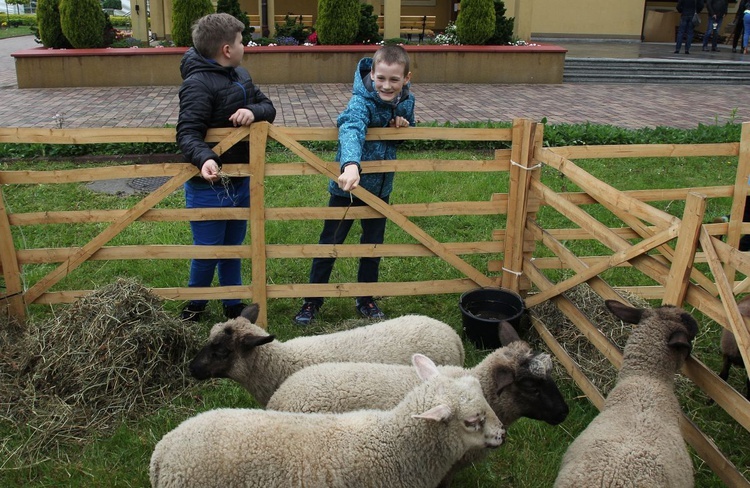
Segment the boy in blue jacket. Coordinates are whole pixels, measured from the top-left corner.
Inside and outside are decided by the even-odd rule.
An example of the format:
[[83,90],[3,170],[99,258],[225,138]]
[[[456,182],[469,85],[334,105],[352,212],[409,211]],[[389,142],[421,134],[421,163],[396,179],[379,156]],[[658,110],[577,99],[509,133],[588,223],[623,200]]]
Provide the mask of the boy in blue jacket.
[[[183,81],[179,90],[180,107],[177,128],[177,142],[185,158],[201,170],[199,175],[185,183],[186,208],[249,207],[249,177],[233,177],[221,182],[220,171],[222,163],[247,163],[249,154],[248,141],[239,142],[219,157],[204,139],[209,128],[246,126],[256,121],[273,122],[276,112],[271,100],[255,86],[248,72],[240,66],[244,53],[242,39],[243,23],[225,12],[201,17],[193,27],[192,38],[194,46],[185,53],[180,66]],[[240,245],[246,236],[247,220],[190,221],[194,245]],[[210,287],[216,270],[221,286],[242,285],[240,259],[192,259],[188,287]],[[203,314],[208,300],[192,300],[182,309],[182,320],[198,321]],[[245,305],[238,299],[224,299],[223,304],[224,315],[228,318],[238,317]]]
[[[348,193],[359,185],[388,203],[393,186],[394,172],[361,174],[360,161],[389,160],[396,159],[396,141],[364,141],[369,127],[406,127],[415,125],[414,114],[415,100],[409,89],[410,74],[410,62],[408,54],[402,46],[388,45],[378,49],[372,58],[364,58],[359,61],[354,77],[353,94],[346,108],[338,117],[339,142],[336,160],[340,163],[341,173],[337,181],[330,181],[328,188],[330,194],[329,207],[362,206],[366,204]],[[344,242],[354,220],[326,220],[319,240],[319,244],[340,244]],[[362,232],[360,244],[380,244],[384,243],[385,218],[361,219]],[[314,258],[312,264],[309,283],[328,283],[336,258]],[[300,325],[307,325],[312,322],[324,301],[323,297],[309,297],[304,299],[302,307],[293,320]],[[380,257],[363,257],[359,259],[358,282],[378,282]],[[384,315],[370,295],[356,298],[355,307],[361,316],[372,319],[384,319]]]

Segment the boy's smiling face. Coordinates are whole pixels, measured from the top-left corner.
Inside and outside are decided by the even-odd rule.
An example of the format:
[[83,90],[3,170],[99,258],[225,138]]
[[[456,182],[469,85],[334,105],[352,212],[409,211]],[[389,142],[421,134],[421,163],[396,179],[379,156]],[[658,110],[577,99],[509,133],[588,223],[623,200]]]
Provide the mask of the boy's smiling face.
[[411,73],[404,74],[404,65],[399,63],[387,64],[384,62],[379,62],[373,68],[371,75],[375,89],[379,96],[384,101],[389,102],[399,95],[405,84],[409,82]]

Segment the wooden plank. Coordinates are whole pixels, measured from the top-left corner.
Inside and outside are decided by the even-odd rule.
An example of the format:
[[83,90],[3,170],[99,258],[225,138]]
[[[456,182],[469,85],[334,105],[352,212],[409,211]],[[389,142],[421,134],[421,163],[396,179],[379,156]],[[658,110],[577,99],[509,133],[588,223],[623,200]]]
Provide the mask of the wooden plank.
[[[701,236],[701,244],[704,248],[708,261],[711,270],[714,274],[714,278],[727,315],[730,328],[729,330],[733,333],[740,353],[745,364],[750,366],[750,319],[745,319],[741,314],[737,306],[729,279],[731,279],[725,273],[711,243],[711,238],[704,232]],[[750,368],[747,368],[746,373],[750,379]]]
[[676,237],[678,233],[678,226],[675,225],[663,231],[628,248],[616,252],[608,259],[597,263],[584,271],[580,271],[574,276],[562,281],[527,299],[528,306],[532,306],[547,300],[593,278],[607,270],[622,263],[643,255],[652,249]]
[[23,286],[20,269],[7,212],[5,201],[5,197],[2,186],[0,186],[0,261],[3,277],[5,284],[5,294],[0,296],[0,310],[8,306],[8,311],[12,316],[25,321],[26,314],[22,296],[23,292]]
[[[542,321],[536,315],[531,315],[531,323],[535,330],[556,358],[565,369],[574,381],[586,396],[594,405],[599,411],[603,408],[605,399],[601,392],[596,387],[588,378],[578,365],[563,348],[550,332]],[[563,297],[562,299],[568,300]]]
[[706,196],[691,192],[688,197],[683,215],[682,224],[679,230],[679,235],[675,249],[674,257],[665,286],[665,292],[663,304],[682,306],[688,287],[699,235],[705,212],[706,204]]
[[115,166],[94,168],[89,167],[85,168],[64,170],[46,170],[36,171],[26,170],[4,171],[0,172],[0,184],[51,184],[74,183],[117,179],[174,176],[180,173],[185,166],[193,166],[188,163],[162,163],[164,164]]
[[266,288],[268,281],[266,263],[265,205],[265,157],[269,124],[252,124],[250,134],[249,168],[252,175],[250,182],[250,198],[249,221],[251,237],[252,281],[251,286],[253,301],[261,306],[256,323],[265,329],[268,325],[267,312],[268,308]]
[[[629,197],[644,202],[650,202],[680,200],[686,199],[688,194],[692,192],[701,193],[711,198],[729,197],[733,195],[733,187],[728,185],[721,186],[693,187],[666,189],[626,190],[621,192]],[[598,202],[593,197],[584,192],[565,192],[560,194],[572,202],[578,205],[592,204]]]
[[670,144],[643,144],[621,145],[600,145],[564,146],[549,148],[553,152],[566,159],[603,159],[657,157],[690,157],[713,156],[737,156],[739,149],[739,143],[717,143],[713,144],[686,144],[682,145]]
[[176,143],[176,132],[174,128],[102,128],[68,129],[22,128],[0,127],[0,143],[31,143],[54,144],[77,144],[141,142],[150,143]]
[[[228,259],[233,258],[250,259],[252,255],[249,246],[204,246],[182,245],[136,245],[130,246],[102,247],[88,259],[92,261],[159,259],[169,260],[182,259]],[[435,254],[421,244],[381,244],[377,245],[355,244],[330,245],[308,244],[292,245],[266,244],[266,259],[308,258],[336,256],[341,257],[431,257]],[[41,248],[16,251],[19,265],[58,263],[64,261],[77,252],[77,248]],[[477,242],[444,243],[450,251],[460,255],[481,254],[493,254],[502,252],[502,243],[495,241]]]
[[[750,124],[743,122],[741,133],[738,162],[738,166],[734,183],[732,204],[730,212],[730,220],[726,236],[726,243],[734,248],[738,247],[741,236],[741,232],[740,228],[743,218],[750,175]],[[734,270],[727,264],[724,271],[732,282],[734,279]]]
[[33,303],[40,295],[62,279],[71,271],[79,266],[84,262],[94,253],[147,210],[170,194],[176,189],[197,173],[197,169],[185,167],[181,173],[175,176],[165,184],[142,200],[124,214],[122,218],[112,224],[82,247],[73,255],[30,288],[26,293],[24,297],[26,304]]
[[[493,280],[480,272],[456,255],[448,251],[446,247],[414,224],[405,216],[397,212],[379,198],[373,195],[363,188],[359,187],[352,191],[353,195],[378,211],[416,239],[438,256],[473,280],[480,286],[493,286]],[[270,126],[269,135],[284,145],[313,165],[318,165],[321,172],[330,178],[335,180],[338,176],[338,172],[334,173],[328,172],[324,162],[314,154],[296,141],[287,136],[285,132],[274,126]]]

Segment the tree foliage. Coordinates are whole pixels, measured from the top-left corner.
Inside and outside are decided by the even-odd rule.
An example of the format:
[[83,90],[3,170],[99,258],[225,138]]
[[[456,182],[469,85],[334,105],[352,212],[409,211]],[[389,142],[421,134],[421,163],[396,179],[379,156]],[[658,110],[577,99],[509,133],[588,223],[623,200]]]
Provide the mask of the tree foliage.
[[484,45],[486,41],[492,37],[495,31],[495,8],[492,0],[461,0],[459,14],[456,21],[457,33],[462,44]]
[[63,49],[72,47],[71,43],[65,36],[62,31],[60,19],[59,0],[38,0],[37,7],[37,17],[38,35],[43,47]]
[[358,33],[360,20],[360,4],[358,0],[320,0],[318,3],[318,9],[316,27],[319,43],[329,45],[344,45],[353,43]]
[[122,10],[122,4],[121,0],[101,0],[101,5],[103,9]]
[[505,18],[506,9],[503,0],[494,0],[494,5],[496,20],[494,34],[484,43],[491,45],[505,45],[510,43],[513,39],[513,28],[514,18]]
[[74,48],[97,48],[104,47],[104,36],[106,24],[105,15],[98,0],[61,0],[59,5],[61,30]]
[[204,16],[214,12],[211,0],[174,0],[173,4],[172,21],[172,40],[176,46],[192,47],[192,25],[199,19]]
[[216,10],[217,13],[228,13],[242,22],[245,27],[242,32],[242,39],[243,45],[247,45],[252,38],[252,33],[254,32],[254,28],[250,26],[247,12],[242,11],[238,0],[218,0]]
[[356,43],[361,44],[374,44],[381,41],[382,37],[379,33],[379,28],[377,22],[377,15],[373,14],[374,9],[373,5],[362,3],[360,6],[360,15],[358,31],[355,40]]

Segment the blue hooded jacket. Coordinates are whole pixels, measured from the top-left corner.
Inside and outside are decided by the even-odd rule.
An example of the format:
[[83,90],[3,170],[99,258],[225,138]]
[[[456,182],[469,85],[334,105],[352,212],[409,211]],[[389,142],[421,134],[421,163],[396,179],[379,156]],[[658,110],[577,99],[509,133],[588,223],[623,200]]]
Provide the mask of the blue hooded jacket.
[[[379,160],[395,160],[398,141],[364,141],[368,127],[388,127],[391,120],[398,115],[409,121],[410,126],[415,126],[414,111],[415,100],[409,89],[410,84],[406,84],[399,95],[391,102],[382,101],[374,88],[370,74],[372,67],[372,58],[364,58],[359,61],[354,77],[353,94],[346,108],[338,117],[337,124],[339,131],[339,143],[336,160],[340,163],[341,171],[346,163]],[[393,187],[394,172],[372,173],[361,174],[359,185],[377,196],[384,197],[390,195]],[[346,197],[350,194],[340,189],[336,181],[331,180],[329,184],[329,193]]]

